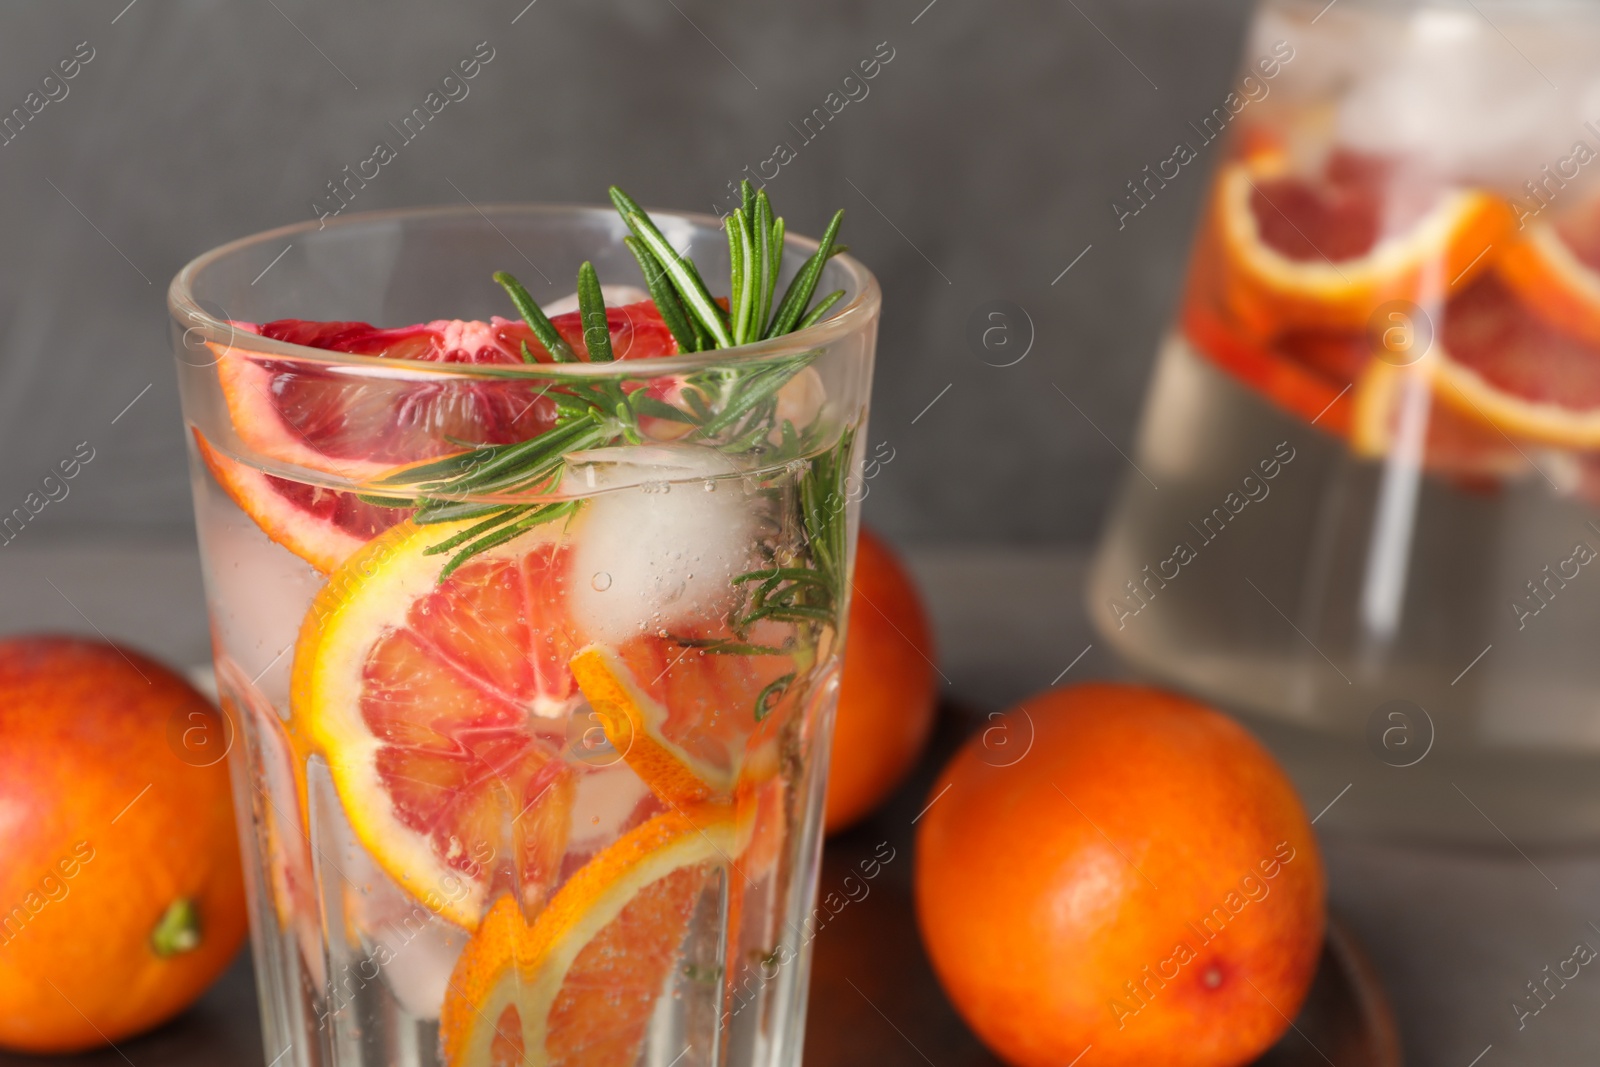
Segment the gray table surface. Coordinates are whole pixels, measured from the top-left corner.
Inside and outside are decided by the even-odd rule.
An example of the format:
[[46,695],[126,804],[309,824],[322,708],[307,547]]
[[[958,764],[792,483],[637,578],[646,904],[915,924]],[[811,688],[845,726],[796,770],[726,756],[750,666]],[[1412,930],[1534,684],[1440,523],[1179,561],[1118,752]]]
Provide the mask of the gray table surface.
[[[1600,848],[1534,852],[1539,872],[1514,850],[1443,848],[1370,841],[1324,832],[1322,838],[1330,875],[1332,905],[1366,946],[1385,979],[1402,1031],[1408,1063],[1421,1067],[1590,1064],[1600,1050],[1600,980],[1585,969],[1520,1030],[1511,1003],[1529,980],[1572,954],[1573,943],[1600,922]],[[1067,680],[1119,676],[1126,672],[1098,643],[1080,605],[1085,556],[1073,551],[967,550],[909,552],[935,615],[948,702],[978,716],[1048,685],[1087,648]],[[124,640],[177,664],[204,664],[210,653],[197,565],[192,547],[151,545],[115,549],[12,546],[0,552],[0,632],[63,630]],[[215,1062],[256,1062],[255,1027],[249,983],[237,972],[177,1025],[146,1039],[137,1064],[191,1062],[182,1053],[202,1034]]]

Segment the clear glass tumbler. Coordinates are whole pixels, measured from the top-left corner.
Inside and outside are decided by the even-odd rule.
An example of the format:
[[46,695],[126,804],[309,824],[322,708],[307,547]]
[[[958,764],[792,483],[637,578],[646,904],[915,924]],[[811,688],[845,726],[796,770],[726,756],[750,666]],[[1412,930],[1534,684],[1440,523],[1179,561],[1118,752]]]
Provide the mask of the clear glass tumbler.
[[1152,225],[1143,208],[1167,186],[1212,171],[1180,314],[1159,356],[1131,472],[1108,521],[1090,585],[1089,610],[1107,639],[1139,666],[1255,717],[1316,806],[1341,796],[1324,823],[1405,836],[1526,842],[1600,838],[1600,576],[1589,566],[1600,554],[1600,68],[1600,6],[1566,0],[1266,0],[1257,11],[1234,82],[1112,206],[1122,226]]
[[[846,291],[833,314],[795,333],[737,348],[680,354],[646,294],[606,289],[612,362],[589,361],[603,337],[559,285],[589,259],[606,282],[640,282],[620,218],[601,208],[517,206],[386,212],[276,230],[208,252],[176,276],[169,293],[221,701],[243,740],[231,756],[246,859],[267,1059],[280,1067],[521,1063],[798,1065],[809,969],[805,939],[821,846],[820,819],[855,536],[858,484],[880,294],[873,276],[846,254],[828,260],[819,292]],[[490,276],[504,267],[521,276],[580,360],[551,363]],[[660,231],[710,278],[727,270],[727,242],[716,218],[660,214]],[[792,276],[816,243],[787,237],[781,274]]]

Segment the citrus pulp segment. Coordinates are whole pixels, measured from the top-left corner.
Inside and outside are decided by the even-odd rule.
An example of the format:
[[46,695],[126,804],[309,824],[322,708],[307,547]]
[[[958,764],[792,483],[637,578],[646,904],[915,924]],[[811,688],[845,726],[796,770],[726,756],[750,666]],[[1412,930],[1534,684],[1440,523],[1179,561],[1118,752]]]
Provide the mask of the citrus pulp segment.
[[442,581],[439,576],[451,555],[427,551],[475,520],[424,526],[407,521],[370,543],[332,575],[305,619],[296,649],[291,693],[293,714],[328,764],[344,810],[360,842],[402,887],[447,919],[474,928],[495,891],[512,889],[529,909],[537,908],[560,874],[573,794],[572,773],[562,759],[566,715],[576,703],[576,688],[565,663],[577,646],[564,616],[565,544],[559,523],[534,528],[512,542],[476,556]]

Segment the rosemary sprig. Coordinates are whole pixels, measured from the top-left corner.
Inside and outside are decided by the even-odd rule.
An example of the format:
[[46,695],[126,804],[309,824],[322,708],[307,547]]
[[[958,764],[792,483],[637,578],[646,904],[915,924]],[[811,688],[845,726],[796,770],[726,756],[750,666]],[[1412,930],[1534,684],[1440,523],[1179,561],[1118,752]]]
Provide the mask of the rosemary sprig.
[[[773,560],[770,566],[736,576],[731,584],[748,589],[741,606],[726,619],[733,637],[692,643],[708,652],[749,656],[753,647],[749,631],[764,619],[809,627],[836,625],[839,606],[843,603],[847,544],[846,530],[847,476],[851,468],[854,431],[846,430],[832,448],[818,452],[814,432],[798,433],[785,423],[783,452],[798,456],[812,455],[797,484],[809,558],[806,562]],[[771,708],[764,705],[770,694],[764,694],[756,709],[758,720]]]
[[[672,420],[692,427],[687,440],[707,443],[724,451],[800,458],[819,444],[786,423],[777,426],[777,393],[817,357],[814,351],[743,367],[710,368],[685,378],[680,408],[612,380],[552,382],[542,393],[556,406],[555,426],[536,437],[516,443],[464,447],[460,453],[404,469],[378,480],[364,500],[383,507],[415,507],[414,521],[424,524],[480,520],[428,549],[431,554],[454,552],[443,573],[539,524],[573,516],[583,502],[527,500],[556,490],[569,453],[643,441],[639,417]],[[618,186],[608,194],[631,232],[623,241],[637,261],[654,304],[682,352],[734,347],[785,334],[818,322],[845,294],[837,290],[810,307],[824,265],[841,247],[835,243],[844,211],[835,212],[815,253],[805,261],[774,309],[785,234],[785,220],[774,215],[768,196],[745,182],[741,186],[741,206],[725,219],[730,261],[730,284],[726,310],[712,297],[692,259],[674,249],[646,211]],[[840,591],[804,568],[784,568],[785,577],[763,579],[741,631],[763,618],[830,624]],[[585,261],[578,273],[577,291],[585,354],[591,364],[616,360],[602,290],[593,264]],[[580,357],[515,277],[504,271],[493,274],[534,336],[558,365],[580,362]],[[747,642],[714,642],[720,652],[753,647]],[[523,361],[537,363],[537,355],[523,343]],[[486,497],[520,497],[512,503],[482,499]],[[817,560],[841,558],[842,548]],[[816,537],[808,511],[807,536]]]
[[[534,334],[556,362],[561,363],[575,362],[577,357],[524,287],[509,273],[501,271],[494,274],[493,279],[505,289],[519,312]],[[524,343],[523,357],[526,362],[536,362]]]
[[846,294],[843,289],[833,291],[821,300],[801,321],[797,329],[804,329],[809,327],[822,319],[829,310]]
[[664,271],[638,238],[630,235],[623,242],[638,262],[654,303],[681,351],[690,352],[698,351],[698,339],[684,310],[683,304],[670,284]]
[[577,290],[585,346],[591,362],[598,363],[612,362],[614,358],[611,342],[609,325],[599,281],[592,262],[586,260],[579,268]]
[[642,243],[667,274],[686,307],[716,342],[718,348],[734,347],[733,341],[722,313],[711,297],[693,264],[678,254],[642,208],[617,186],[610,187],[611,198],[635,237]]
[[847,430],[834,448],[815,457],[799,486],[802,515],[815,567],[833,605],[842,600],[847,551],[846,510],[847,482],[852,460],[853,430]]
[[806,308],[813,294],[827,260],[831,257],[834,240],[842,223],[844,212],[842,208],[835,213],[819,245],[817,252],[810,257],[792,281],[765,337],[779,336],[793,331],[804,316]]

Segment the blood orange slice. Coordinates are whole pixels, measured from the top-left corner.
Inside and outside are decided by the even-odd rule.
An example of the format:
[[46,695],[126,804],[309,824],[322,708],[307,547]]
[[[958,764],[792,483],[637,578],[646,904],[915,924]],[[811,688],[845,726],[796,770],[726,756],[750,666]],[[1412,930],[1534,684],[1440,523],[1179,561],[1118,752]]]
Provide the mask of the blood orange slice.
[[596,644],[581,649],[569,664],[586,699],[599,715],[609,741],[658,798],[673,806],[731,797],[736,785],[749,785],[750,773],[744,774],[751,753],[758,752],[785,715],[780,709],[797,674],[794,657],[784,654],[727,654],[646,635],[628,642],[618,649]]
[[[1343,364],[1350,348],[1365,351],[1363,335],[1312,333],[1305,338],[1286,338],[1284,344],[1274,345],[1238,335],[1208,303],[1197,299],[1192,291],[1183,313],[1183,327],[1188,340],[1224,369],[1239,377],[1284,409],[1332,433],[1343,433],[1349,425],[1350,406],[1345,393],[1350,381],[1328,373],[1325,367]],[[1297,359],[1303,351],[1326,358]]]
[[1185,289],[1181,323],[1186,340],[1211,360],[1264,395],[1280,407],[1327,432],[1342,434],[1348,429],[1350,410],[1348,389],[1370,356],[1370,346],[1363,332],[1320,328],[1289,329],[1276,336],[1261,333],[1250,324],[1240,322],[1228,307],[1224,291],[1228,280],[1217,266],[1220,260],[1219,240],[1211,225],[1199,233]]
[[1479,279],[1450,303],[1437,343],[1439,359],[1428,362],[1440,397],[1463,413],[1486,421],[1509,435],[1554,445],[1582,449],[1600,448],[1600,343],[1592,343],[1554,328],[1544,318],[1534,315],[1495,274]]
[[1385,301],[1400,300],[1431,303],[1485,266],[1491,245],[1505,242],[1513,217],[1503,199],[1482,191],[1430,186],[1416,175],[1399,175],[1391,162],[1342,150],[1332,153],[1320,174],[1299,173],[1282,151],[1263,151],[1225,166],[1216,183],[1214,214],[1227,274],[1226,293],[1231,311],[1264,336],[1286,327],[1364,328],[1373,312]]
[[1435,402],[1429,367],[1396,366],[1375,358],[1356,384],[1350,431],[1351,448],[1357,455],[1380,460],[1410,456],[1410,461],[1436,474],[1455,479],[1465,485],[1494,486],[1507,479],[1532,473],[1527,460],[1506,438],[1477,417]]
[[193,432],[199,457],[219,485],[268,537],[296,554],[323,573],[331,572],[375,536],[405,519],[411,512],[367,504],[355,494],[276,477],[229,458],[211,445],[197,427]]
[[449,553],[429,554],[428,549],[473,523],[420,526],[407,521],[374,540],[332,575],[305,619],[296,649],[291,697],[294,719],[327,761],[344,810],[357,837],[384,870],[422,903],[463,927],[475,928],[493,895],[508,889],[533,913],[558,879],[566,848],[574,786],[572,769],[562,760],[567,715],[579,698],[566,663],[578,645],[564,614],[565,545],[559,523],[535,528],[514,541],[476,556],[440,581]]
[[[492,444],[526,440],[552,427],[556,408],[539,381],[465,379],[449,374],[430,375],[416,363],[521,365],[523,343],[542,362],[551,359],[525,324],[496,317],[487,322],[447,320],[385,330],[365,323],[282,320],[259,325],[240,323],[232,346],[214,345],[221,388],[236,432],[249,449],[269,459],[361,483],[400,465],[460,451],[459,443]],[[677,346],[652,302],[645,302],[607,309],[614,355],[621,360],[673,355]],[[352,375],[313,363],[288,360],[250,349],[249,334],[334,352],[410,361],[405,373],[386,378]],[[588,358],[578,311],[554,317],[552,323],[581,358]]]
[[487,1067],[498,1064],[627,1067],[635,1063],[652,1013],[675,967],[696,903],[718,869],[740,851],[733,807],[700,805],[661,813],[623,836],[571,876],[531,925],[513,899],[500,898],[457,961],[441,1016],[440,1039],[445,1061],[453,1067]]
[[1590,201],[1554,221],[1537,220],[1528,227],[1523,239],[1508,248],[1497,263],[1497,271],[1524,302],[1550,325],[1600,347],[1600,198]]

